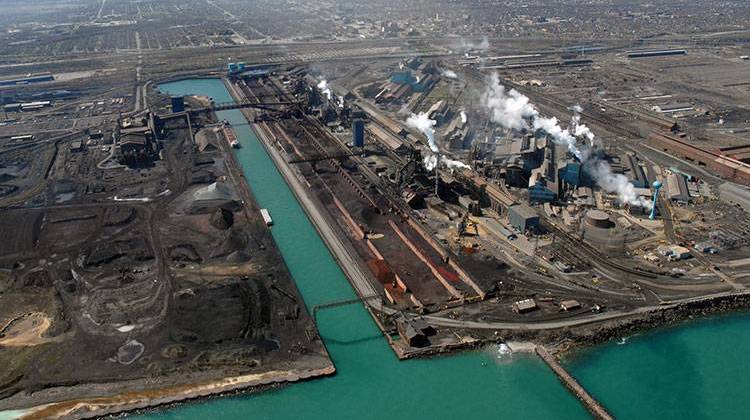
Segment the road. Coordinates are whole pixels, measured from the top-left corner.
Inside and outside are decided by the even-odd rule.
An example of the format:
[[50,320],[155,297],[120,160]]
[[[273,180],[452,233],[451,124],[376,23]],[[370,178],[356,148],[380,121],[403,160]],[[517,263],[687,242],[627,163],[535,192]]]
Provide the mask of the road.
[[681,304],[705,301],[724,297],[746,295],[750,294],[747,292],[725,292],[694,298],[689,298],[671,301],[667,304],[640,307],[630,311],[614,311],[589,315],[590,316],[580,317],[564,320],[533,322],[488,322],[464,321],[430,315],[424,316],[424,319],[435,325],[458,328],[509,330],[539,330],[558,329],[568,327],[574,327],[588,324],[644,314],[649,312],[673,308]]

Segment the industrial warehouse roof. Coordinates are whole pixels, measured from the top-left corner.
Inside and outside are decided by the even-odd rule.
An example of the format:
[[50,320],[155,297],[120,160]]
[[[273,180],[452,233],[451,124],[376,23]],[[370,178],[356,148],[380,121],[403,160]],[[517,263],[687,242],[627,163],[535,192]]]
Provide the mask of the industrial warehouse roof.
[[526,205],[522,204],[517,204],[509,207],[509,211],[514,212],[520,216],[527,219],[530,218],[538,217],[537,212],[532,208]]
[[375,136],[386,144],[390,148],[394,151],[403,145],[403,142],[397,137],[392,135],[384,130],[376,124],[369,123],[371,124],[367,124],[367,130],[371,132]]

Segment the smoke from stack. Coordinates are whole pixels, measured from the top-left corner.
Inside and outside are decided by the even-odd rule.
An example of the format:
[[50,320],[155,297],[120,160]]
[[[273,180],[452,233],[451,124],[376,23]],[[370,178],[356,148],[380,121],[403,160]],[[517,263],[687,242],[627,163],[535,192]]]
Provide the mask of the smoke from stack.
[[447,158],[445,155],[441,155],[440,162],[445,164],[446,167],[450,169],[470,169],[470,166],[460,161],[455,160]]
[[448,69],[442,69],[441,72],[441,76],[451,79],[458,79],[458,78],[457,74],[453,71]]
[[431,152],[425,155],[423,159],[423,163],[427,171],[431,171],[438,165],[438,156],[439,150],[434,137],[434,126],[436,125],[436,121],[429,118],[428,114],[423,112],[424,113],[416,114],[412,113],[406,120],[407,125],[420,131],[427,137],[429,148]]
[[589,140],[589,145],[593,147],[594,145],[594,139],[595,137],[593,133],[586,125],[580,123],[581,116],[580,114],[584,111],[580,105],[575,105],[572,107],[573,115],[571,119],[570,130],[574,135],[574,136],[579,138],[583,137]]
[[[501,83],[497,73],[493,73],[490,77],[488,86],[481,96],[481,104],[488,109],[492,121],[508,129],[542,131],[548,135],[556,144],[565,145],[569,151],[582,163],[599,187],[610,193],[617,193],[622,202],[647,208],[651,207],[650,202],[643,197],[636,194],[634,185],[629,182],[626,176],[612,173],[611,166],[607,162],[591,154],[595,136],[586,125],[580,123],[580,115],[582,108],[577,105],[573,108],[574,114],[571,121],[571,126],[567,129],[563,129],[555,117],[548,118],[541,115],[534,105],[530,103],[529,98],[514,89],[507,90]],[[585,137],[590,143],[579,145],[577,140]]]
[[318,83],[317,88],[326,96],[328,100],[332,100],[332,93],[325,79],[323,79]]
[[427,137],[430,150],[436,154],[439,150],[434,137],[435,132],[433,127],[436,125],[436,121],[429,118],[428,114],[424,112],[417,114],[411,114],[406,121],[407,125],[420,131]]
[[464,110],[461,110],[460,113],[460,117],[463,124],[465,124],[467,121],[467,116]]
[[481,42],[477,43],[463,39],[461,39],[461,44],[459,48],[464,51],[471,50],[479,50],[484,51],[488,49],[490,45],[487,37],[483,35]]
[[470,168],[469,166],[459,161],[450,159],[444,155],[439,154],[438,146],[435,140],[435,132],[434,128],[436,121],[429,118],[428,113],[412,114],[405,120],[408,126],[418,130],[427,137],[429,148],[429,152],[423,157],[423,163],[427,171],[431,171],[435,169],[440,162],[450,169]]

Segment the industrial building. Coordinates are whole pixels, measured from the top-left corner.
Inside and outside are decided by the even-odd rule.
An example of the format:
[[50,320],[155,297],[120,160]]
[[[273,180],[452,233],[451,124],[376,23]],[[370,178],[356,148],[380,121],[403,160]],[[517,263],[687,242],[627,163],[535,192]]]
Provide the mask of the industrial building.
[[31,75],[25,77],[17,78],[6,79],[0,80],[0,86],[12,86],[26,84],[53,81],[55,77],[50,73],[41,73],[43,74]]
[[508,211],[509,222],[511,226],[520,232],[525,232],[530,231],[534,232],[539,230],[539,216],[535,210],[527,205],[520,204],[509,206]]
[[686,55],[687,51],[683,49],[670,49],[666,50],[654,50],[632,51],[627,52],[628,58],[645,58],[663,56],[682,55]]
[[172,97],[171,98],[171,104],[172,112],[175,113],[182,112],[185,110],[184,97],[180,96],[174,96]]
[[650,185],[649,181],[642,166],[640,166],[636,157],[630,154],[626,154],[621,159],[622,163],[630,181],[635,188],[648,188]]
[[353,140],[352,145],[359,148],[364,147],[365,140],[364,135],[364,123],[362,119],[355,119],[352,123],[352,132]]
[[682,174],[672,173],[667,176],[667,198],[674,202],[681,204],[688,204],[691,199],[686,179]]
[[717,175],[728,180],[736,182],[745,185],[750,185],[750,164],[711,151],[705,150],[697,146],[691,144],[675,136],[663,133],[654,132],[649,135],[648,141],[652,146],[695,164],[706,167]]
[[530,312],[539,309],[534,299],[530,298],[515,302],[512,306],[512,310],[517,313],[521,314]]

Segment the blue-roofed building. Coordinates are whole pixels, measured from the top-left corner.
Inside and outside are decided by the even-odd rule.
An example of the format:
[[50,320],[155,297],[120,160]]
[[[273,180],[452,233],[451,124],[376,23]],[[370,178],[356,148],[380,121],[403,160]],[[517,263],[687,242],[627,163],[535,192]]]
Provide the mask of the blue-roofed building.
[[536,184],[529,188],[529,203],[546,203],[554,201],[557,195],[557,194],[545,185],[545,182],[540,180]]
[[172,112],[174,113],[183,112],[185,109],[184,101],[184,97],[180,96],[175,96],[171,97],[171,102]]
[[577,187],[581,185],[581,166],[580,162],[575,161],[571,161],[566,164],[564,168],[561,169],[560,178],[562,182],[568,185],[572,186]]
[[397,71],[391,74],[391,82],[402,85],[407,84],[412,84],[416,82],[416,78],[412,74],[411,70],[407,69]]
[[352,121],[353,147],[364,147],[364,123],[362,119],[356,119]]

